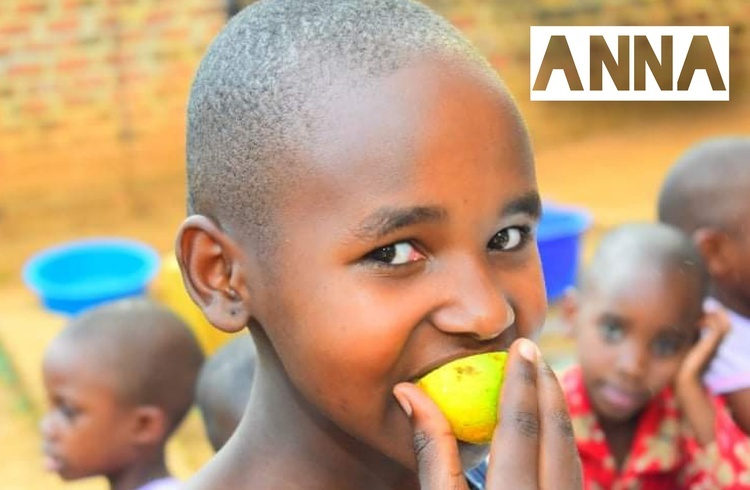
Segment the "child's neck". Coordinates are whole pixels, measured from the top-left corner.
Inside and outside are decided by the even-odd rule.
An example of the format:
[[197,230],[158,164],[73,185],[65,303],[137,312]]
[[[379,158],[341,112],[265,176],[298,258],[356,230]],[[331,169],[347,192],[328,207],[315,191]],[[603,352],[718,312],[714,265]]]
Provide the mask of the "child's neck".
[[603,419],[598,420],[604,433],[606,443],[615,461],[615,466],[618,472],[622,470],[629,455],[637,432],[640,415],[638,415],[627,421],[610,421]]
[[163,447],[161,450],[155,452],[153,456],[133,464],[117,474],[108,476],[110,490],[136,490],[150,482],[159,479],[171,476],[165,464]]
[[283,488],[387,489],[418,489],[416,474],[408,469],[344,432],[329,420],[314,411],[294,388],[273,353],[265,352],[261,342],[256,342],[259,358],[259,368],[256,374],[249,404],[235,436],[228,443],[226,449],[218,454],[225,475],[233,475],[225,480],[223,487],[237,489],[251,488],[257,490],[281,488],[279,481],[283,481]]

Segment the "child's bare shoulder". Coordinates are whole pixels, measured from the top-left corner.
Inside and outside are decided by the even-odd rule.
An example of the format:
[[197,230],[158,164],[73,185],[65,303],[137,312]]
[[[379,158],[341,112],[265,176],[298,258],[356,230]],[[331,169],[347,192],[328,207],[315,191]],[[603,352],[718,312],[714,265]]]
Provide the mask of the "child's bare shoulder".
[[219,451],[213,458],[185,483],[182,490],[215,490],[219,489],[244,490],[284,490],[284,481],[269,482],[267,478],[275,476],[276,480],[285,474],[269,470],[274,466],[262,461],[261,455],[254,455],[251,462],[247,456],[249,452],[245,447]]

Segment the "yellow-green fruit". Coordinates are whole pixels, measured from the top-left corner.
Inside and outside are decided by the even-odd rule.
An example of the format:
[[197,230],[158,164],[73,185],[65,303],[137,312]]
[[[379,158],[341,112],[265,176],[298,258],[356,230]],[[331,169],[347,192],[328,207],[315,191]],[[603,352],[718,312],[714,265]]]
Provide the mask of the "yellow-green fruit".
[[441,366],[418,380],[416,384],[422,388],[439,407],[448,420],[457,439],[474,444],[484,444],[490,442],[496,425],[499,395],[504,377],[504,368],[507,356],[507,352],[491,352],[457,359]]

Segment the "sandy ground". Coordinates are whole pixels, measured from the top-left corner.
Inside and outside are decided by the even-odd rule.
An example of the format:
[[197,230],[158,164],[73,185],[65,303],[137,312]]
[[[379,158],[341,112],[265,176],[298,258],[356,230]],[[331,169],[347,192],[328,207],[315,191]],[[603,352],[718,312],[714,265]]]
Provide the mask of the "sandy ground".
[[[657,118],[619,128],[615,126],[592,137],[586,136],[585,122],[570,122],[581,127],[580,136],[563,143],[545,146],[537,155],[538,177],[543,196],[559,201],[585,206],[593,212],[596,221],[586,238],[584,255],[588,254],[601,232],[622,221],[651,219],[654,214],[654,198],[666,168],[688,146],[701,138],[722,133],[750,133],[750,103],[734,103],[728,106]],[[38,367],[45,341],[61,324],[61,320],[41,310],[31,295],[15,280],[10,280],[0,292],[0,343],[7,352],[17,376],[12,376],[7,366],[0,373],[0,486],[5,490],[103,489],[107,486],[100,480],[64,485],[55,477],[42,473],[38,448],[40,444],[36,429],[38,414],[43,404]],[[200,466],[209,454],[197,419],[194,413],[186,428],[178,435],[179,447],[170,453],[173,468],[178,475],[185,477]],[[117,232],[142,237],[162,249],[170,244],[181,213],[181,202],[150,224],[139,220],[118,224]],[[570,347],[553,318],[542,342],[546,356],[556,363],[564,363],[570,356]]]

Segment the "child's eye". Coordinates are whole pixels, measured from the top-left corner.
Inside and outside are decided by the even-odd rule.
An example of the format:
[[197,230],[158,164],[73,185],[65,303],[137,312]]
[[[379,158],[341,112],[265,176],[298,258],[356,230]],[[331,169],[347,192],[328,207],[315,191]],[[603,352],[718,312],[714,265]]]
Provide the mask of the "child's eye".
[[615,343],[620,341],[624,336],[624,331],[621,326],[616,323],[609,321],[604,321],[599,325],[599,329],[602,336],[605,341],[609,343]]
[[397,266],[425,259],[424,255],[420,252],[409,242],[404,241],[388,245],[377,249],[367,255],[366,259],[379,263],[380,265]]
[[492,238],[488,244],[488,248],[495,250],[506,251],[513,250],[520,247],[527,242],[530,234],[530,227],[526,226],[511,226],[501,230],[495,235]]
[[65,404],[59,404],[58,409],[65,418],[69,420],[73,420],[79,413],[77,409],[69,405]]
[[659,357],[666,357],[671,356],[675,354],[679,351],[680,347],[680,342],[674,338],[670,338],[664,337],[655,339],[651,347],[653,354]]

